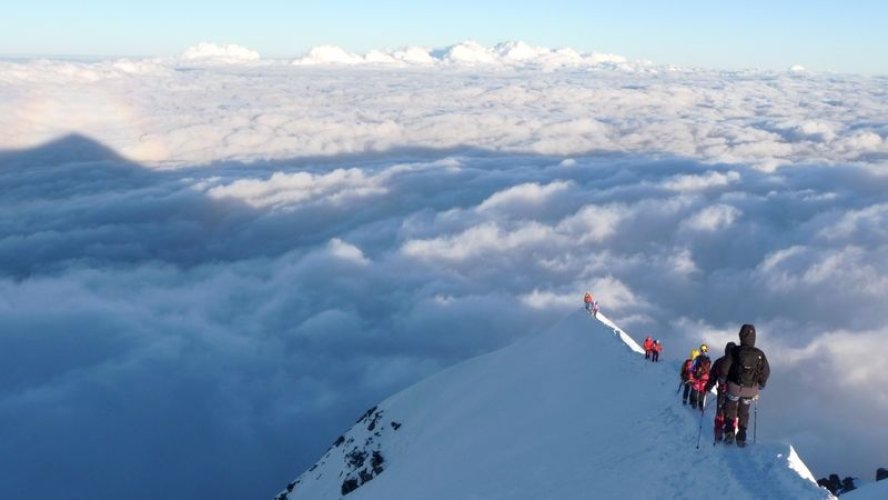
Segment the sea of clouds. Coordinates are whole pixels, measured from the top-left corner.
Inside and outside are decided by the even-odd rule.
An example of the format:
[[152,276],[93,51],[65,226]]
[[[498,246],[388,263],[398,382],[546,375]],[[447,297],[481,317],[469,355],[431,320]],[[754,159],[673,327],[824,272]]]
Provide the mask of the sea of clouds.
[[266,60],[243,46],[200,44],[177,58],[88,62],[41,60],[0,62],[0,329],[0,467],[0,490],[15,498],[60,491],[79,498],[235,498],[269,496],[311,464],[368,406],[446,366],[533,334],[580,307],[583,291],[592,289],[606,313],[637,338],[652,334],[665,344],[664,358],[677,364],[702,339],[718,353],[744,322],[755,323],[774,372],[759,409],[759,437],[793,442],[814,473],[869,476],[887,463],[888,377],[878,364],[888,325],[888,78],[810,73],[796,66],[784,73],[704,71],[510,43],[488,48],[469,42],[439,50],[411,48],[358,55],[323,46],[294,61]]

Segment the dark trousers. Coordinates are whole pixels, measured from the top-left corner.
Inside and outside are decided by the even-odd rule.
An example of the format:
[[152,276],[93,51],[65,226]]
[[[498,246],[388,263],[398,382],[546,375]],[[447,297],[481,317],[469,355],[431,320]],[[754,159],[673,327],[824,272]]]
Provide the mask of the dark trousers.
[[725,425],[725,414],[726,388],[720,385],[717,391],[716,410],[714,420],[715,435],[717,440],[721,440],[724,434],[723,433],[725,428],[736,429],[736,422],[732,419],[730,425]]
[[702,391],[692,390],[690,394],[690,401],[692,408],[698,408],[702,410],[705,402],[705,392]]
[[717,387],[717,398],[716,415],[720,415],[724,416],[724,406],[726,399],[726,391],[724,387]]
[[651,358],[653,351],[651,350],[645,350],[645,359],[651,359]]
[[736,417],[738,420],[738,424],[737,441],[746,441],[746,429],[748,428],[749,412],[750,405],[752,404],[753,400],[749,398],[741,398],[734,400],[727,398],[724,404],[724,430],[726,434],[729,433],[733,434],[734,430],[733,424]]
[[683,402],[687,402],[691,388],[691,384],[687,381],[684,385],[683,396],[682,398]]
[[652,350],[652,361],[654,362],[658,362],[659,360],[659,351],[654,350],[653,352]]

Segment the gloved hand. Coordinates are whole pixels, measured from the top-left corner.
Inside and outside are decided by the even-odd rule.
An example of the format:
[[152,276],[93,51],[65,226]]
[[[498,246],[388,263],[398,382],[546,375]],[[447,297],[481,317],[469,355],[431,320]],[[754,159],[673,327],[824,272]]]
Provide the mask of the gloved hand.
[[762,384],[759,384],[758,388],[760,389],[758,390],[763,390],[765,388],[765,384],[764,383],[760,383]]

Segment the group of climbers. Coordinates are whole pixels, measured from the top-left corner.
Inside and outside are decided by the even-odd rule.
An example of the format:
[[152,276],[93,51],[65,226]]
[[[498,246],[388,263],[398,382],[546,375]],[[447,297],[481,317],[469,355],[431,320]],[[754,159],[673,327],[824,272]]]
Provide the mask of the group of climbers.
[[660,339],[653,340],[650,336],[646,336],[645,340],[643,345],[645,353],[645,359],[654,362],[659,362],[659,356],[662,351],[663,347],[659,340]]
[[[735,442],[741,447],[746,445],[750,405],[758,400],[759,393],[765,386],[770,375],[770,368],[764,352],[755,347],[756,331],[753,324],[744,324],[739,331],[740,344],[727,342],[724,355],[712,362],[708,354],[708,345],[704,343],[697,348],[691,350],[689,358],[682,363],[680,371],[681,382],[679,390],[683,387],[682,404],[704,412],[706,407],[706,396],[712,389],[716,388],[716,408],[714,420],[715,441],[723,441],[728,444]],[[662,345],[660,341],[647,336],[644,342],[645,359],[658,363]],[[599,311],[598,303],[587,289],[584,298],[586,311],[596,317]]]
[[746,444],[750,405],[758,399],[759,391],[764,388],[770,374],[770,368],[764,352],[755,347],[756,334],[755,327],[750,324],[744,324],[741,328],[739,334],[740,345],[728,341],[725,347],[725,354],[713,362],[709,361],[707,344],[702,344],[699,350],[693,349],[689,358],[682,363],[681,377],[684,390],[682,401],[684,405],[690,400],[692,408],[704,411],[706,394],[716,387],[716,408],[714,422],[714,433],[715,441],[723,441],[728,444],[735,443],[742,448]]
[[687,405],[689,401],[692,408],[703,410],[705,403],[705,386],[709,379],[710,375],[711,361],[708,355],[708,345],[704,343],[697,348],[691,350],[689,358],[683,362],[680,375],[684,389],[682,397],[682,403]]

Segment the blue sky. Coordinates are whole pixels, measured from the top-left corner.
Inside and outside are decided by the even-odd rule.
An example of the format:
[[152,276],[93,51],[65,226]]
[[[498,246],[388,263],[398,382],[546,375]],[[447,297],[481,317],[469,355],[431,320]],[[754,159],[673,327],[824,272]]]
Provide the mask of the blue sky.
[[812,70],[888,74],[888,38],[882,31],[888,20],[888,4],[877,1],[749,1],[732,3],[695,0],[669,3],[649,0],[631,0],[603,2],[563,0],[542,2],[514,1],[404,1],[382,0],[367,2],[352,0],[298,2],[273,0],[241,1],[191,1],[186,4],[170,0],[143,2],[42,0],[29,2],[3,2],[3,28],[0,32],[0,55],[29,54],[123,56],[174,55],[199,42],[235,43],[260,52],[264,57],[292,57],[320,44],[334,44],[355,52],[417,45],[429,48],[443,47],[469,39],[488,45],[513,39],[553,48],[568,46],[583,51],[613,52],[634,59],[649,59],[656,63],[722,68],[749,68],[782,69],[799,63]]

